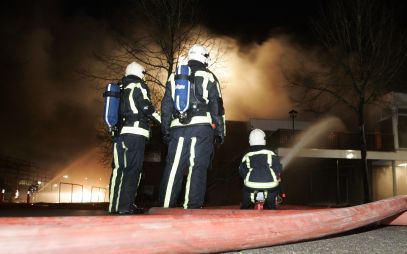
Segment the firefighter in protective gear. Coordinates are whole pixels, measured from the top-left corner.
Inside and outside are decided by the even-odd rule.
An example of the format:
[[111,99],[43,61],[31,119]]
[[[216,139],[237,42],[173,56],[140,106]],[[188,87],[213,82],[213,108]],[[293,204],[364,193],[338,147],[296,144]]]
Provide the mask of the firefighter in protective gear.
[[145,73],[144,67],[134,61],[126,67],[125,75],[122,79],[120,102],[120,111],[119,115],[121,123],[119,135],[115,136],[113,142],[113,160],[112,165],[113,169],[110,184],[109,213],[128,214],[136,213],[136,207],[134,203],[142,173],[142,167],[144,156],[145,145],[150,134],[149,119],[155,122],[156,124],[160,124],[161,120],[159,116],[151,102],[149,90],[143,78]]
[[255,191],[264,191],[266,194],[266,198],[264,206],[265,209],[275,209],[276,207],[275,200],[280,190],[279,185],[282,168],[279,158],[275,153],[266,147],[265,133],[259,129],[253,129],[249,136],[249,143],[250,145],[249,152],[245,154],[239,167],[239,172],[244,181],[243,192],[243,196],[241,205],[241,209],[248,209],[254,206],[255,199],[254,195]]
[[209,54],[205,47],[198,45],[193,45],[188,53],[188,65],[191,69],[192,77],[190,93],[190,106],[187,112],[188,116],[186,121],[182,121],[177,113],[174,105],[175,75],[171,75],[166,85],[166,91],[161,106],[162,125],[163,141],[168,144],[168,151],[165,168],[163,173],[159,198],[160,204],[164,207],[175,207],[182,188],[182,184],[184,173],[188,170],[183,207],[186,209],[191,208],[201,208],[203,204],[206,188],[207,171],[210,165],[211,157],[214,147],[214,139],[222,145],[225,135],[225,120],[223,104],[220,85],[215,75],[207,69],[209,61]]

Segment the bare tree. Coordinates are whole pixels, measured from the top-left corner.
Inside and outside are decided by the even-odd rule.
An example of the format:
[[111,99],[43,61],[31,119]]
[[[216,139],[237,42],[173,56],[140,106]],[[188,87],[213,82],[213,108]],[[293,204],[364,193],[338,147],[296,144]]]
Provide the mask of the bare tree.
[[211,49],[211,54],[217,56],[221,54],[219,50],[219,41],[213,38],[198,26],[199,14],[199,8],[198,1],[194,0],[142,0],[140,1],[134,1],[134,4],[128,6],[127,11],[123,16],[125,17],[124,24],[114,25],[114,39],[117,44],[115,51],[104,54],[95,54],[96,60],[104,66],[103,70],[103,74],[96,74],[85,70],[85,76],[105,81],[116,80],[121,77],[126,65],[132,61],[136,61],[145,66],[147,72],[145,78],[155,96],[155,102],[160,99],[166,82],[171,74],[174,70],[180,57],[185,56],[189,48],[195,43],[199,43]]
[[370,191],[369,187],[365,125],[365,111],[367,105],[378,103],[383,95],[394,88],[393,80],[406,58],[406,38],[397,22],[394,9],[383,1],[355,0],[342,0],[340,1],[332,1],[321,9],[321,17],[314,22],[314,30],[323,50],[323,56],[319,55],[316,62],[312,63],[302,64],[300,69],[285,72],[289,85],[295,87],[297,92],[296,101],[304,107],[313,112],[337,108],[339,104],[344,105],[357,117],[360,134],[361,166],[364,191],[364,202],[370,202]]
[[[157,107],[163,94],[166,82],[182,56],[186,56],[188,50],[193,44],[198,43],[207,46],[215,57],[214,62],[222,53],[219,45],[219,41],[211,37],[202,29],[197,25],[199,5],[197,0],[140,0],[128,5],[124,14],[120,15],[124,18],[123,22],[113,28],[116,45],[116,50],[107,54],[94,54],[96,60],[104,66],[102,74],[96,74],[86,70],[82,72],[86,77],[105,82],[110,81],[116,81],[122,76],[126,65],[133,61],[141,63],[146,69],[145,79],[150,89],[153,102]],[[105,133],[100,135],[102,142],[102,146],[105,156],[110,157],[110,148],[105,144],[108,140]],[[107,131],[102,128],[102,132]],[[105,163],[109,160],[103,160]]]

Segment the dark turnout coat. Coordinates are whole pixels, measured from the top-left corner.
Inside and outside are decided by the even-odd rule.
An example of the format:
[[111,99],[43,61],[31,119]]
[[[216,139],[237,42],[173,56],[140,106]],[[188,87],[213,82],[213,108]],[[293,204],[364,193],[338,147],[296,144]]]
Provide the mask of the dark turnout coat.
[[249,152],[244,155],[241,163],[239,167],[239,171],[240,175],[244,180],[244,184],[247,188],[254,189],[271,189],[276,187],[279,185],[280,175],[282,171],[282,166],[280,162],[279,157],[271,150],[264,146],[251,146]]

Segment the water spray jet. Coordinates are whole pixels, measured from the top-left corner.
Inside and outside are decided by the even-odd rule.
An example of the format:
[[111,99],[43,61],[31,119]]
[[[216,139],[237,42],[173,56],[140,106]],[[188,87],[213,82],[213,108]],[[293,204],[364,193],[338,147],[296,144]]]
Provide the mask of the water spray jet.
[[288,166],[296,155],[305,147],[320,139],[326,135],[329,131],[333,131],[344,130],[345,128],[344,124],[339,118],[330,116],[319,121],[315,124],[310,127],[303,133],[301,135],[298,141],[290,150],[287,155],[282,158],[281,162],[284,169]]

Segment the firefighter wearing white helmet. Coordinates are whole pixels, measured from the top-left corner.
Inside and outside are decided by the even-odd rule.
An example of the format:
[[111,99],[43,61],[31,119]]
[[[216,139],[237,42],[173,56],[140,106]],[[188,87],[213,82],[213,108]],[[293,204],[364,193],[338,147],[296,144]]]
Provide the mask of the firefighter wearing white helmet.
[[241,209],[248,209],[254,207],[254,191],[264,191],[267,195],[264,207],[267,209],[275,209],[276,207],[275,200],[280,191],[279,185],[282,168],[279,158],[273,151],[266,147],[266,134],[260,129],[253,129],[249,135],[249,143],[250,145],[249,152],[245,154],[239,167],[239,171],[240,175],[243,179],[243,194],[241,206]]
[[143,79],[145,74],[145,68],[141,65],[136,62],[131,62],[126,68],[125,72],[125,76],[135,76],[139,78],[139,79]]
[[255,129],[251,131],[249,137],[249,142],[250,146],[254,146],[258,145],[265,146],[266,144],[266,137],[265,132],[259,129]]
[[201,45],[197,44],[194,44],[190,49],[188,53],[188,59],[190,60],[194,60],[198,61],[202,63],[206,66],[208,66],[210,60],[209,53],[205,47]]
[[162,123],[160,117],[151,102],[149,89],[144,80],[143,80],[145,72],[144,67],[136,62],[132,62],[126,67],[125,74],[121,81],[120,112],[121,127],[119,135],[115,136],[113,141],[113,160],[112,167],[113,167],[110,185],[109,213],[126,214],[136,213],[140,210],[134,204],[135,199],[142,172],[142,166],[144,158],[144,153],[146,141],[150,135],[149,119],[158,124]]
[[[185,171],[188,170],[188,174],[183,205],[185,209],[202,207],[206,190],[206,183],[207,171],[210,166],[215,140],[222,145],[225,135],[225,119],[222,96],[219,82],[215,75],[207,68],[209,61],[209,53],[206,48],[197,44],[191,47],[188,53],[188,65],[177,66],[176,72],[171,75],[167,83],[164,97],[161,105],[163,141],[168,144],[168,152],[159,195],[160,204],[164,207],[175,207],[182,188],[182,182]],[[181,104],[186,106],[180,108]]]

